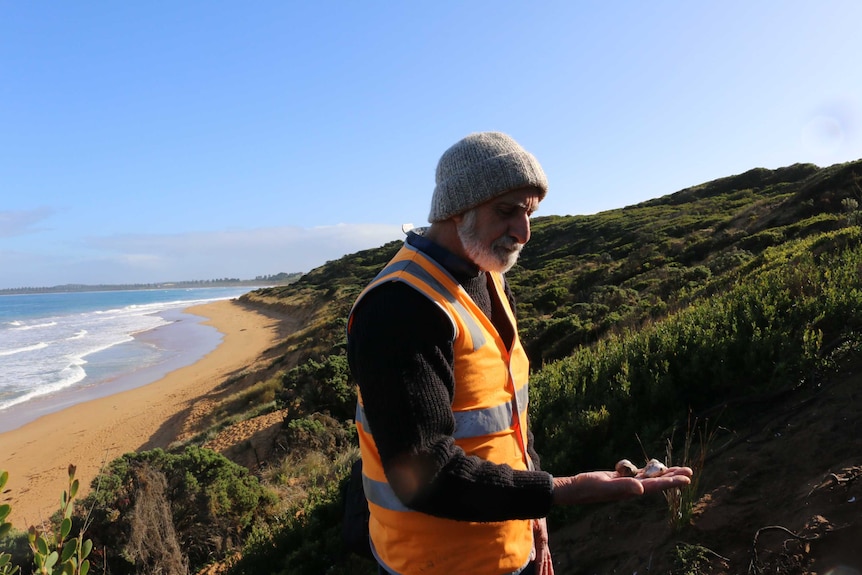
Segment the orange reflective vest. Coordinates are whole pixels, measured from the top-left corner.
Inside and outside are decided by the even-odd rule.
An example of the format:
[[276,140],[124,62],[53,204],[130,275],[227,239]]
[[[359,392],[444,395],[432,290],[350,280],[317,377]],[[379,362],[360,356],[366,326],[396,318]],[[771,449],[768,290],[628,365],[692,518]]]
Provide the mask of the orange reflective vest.
[[[452,406],[455,422],[454,441],[467,453],[495,463],[506,464],[517,470],[529,469],[531,464],[526,448],[529,362],[517,335],[514,315],[505,296],[502,275],[491,272],[490,295],[500,303],[513,327],[514,341],[509,350],[492,323],[448,272],[420,251],[406,243],[397,254],[360,295],[357,304],[368,291],[385,282],[398,281],[406,283],[424,294],[447,314],[454,327],[454,370],[456,382]],[[519,572],[528,562],[533,545],[531,521],[522,520],[485,523],[458,521],[437,517],[409,509],[399,500],[387,481],[371,430],[365,418],[360,394],[356,420],[363,463],[363,483],[370,510],[369,529],[375,556],[390,571],[399,575],[469,573],[500,575]]]

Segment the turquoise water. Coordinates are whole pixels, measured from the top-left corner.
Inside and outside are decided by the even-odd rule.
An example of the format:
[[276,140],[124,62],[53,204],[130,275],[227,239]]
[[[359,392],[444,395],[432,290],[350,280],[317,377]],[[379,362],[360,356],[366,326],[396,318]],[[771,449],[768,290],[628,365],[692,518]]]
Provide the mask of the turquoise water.
[[154,381],[173,369],[192,363],[216,347],[221,340],[220,334],[212,327],[201,325],[203,318],[182,313],[188,306],[237,297],[247,292],[249,288],[196,288],[59,293],[0,296],[0,432],[13,428],[44,413],[57,410],[76,402]]

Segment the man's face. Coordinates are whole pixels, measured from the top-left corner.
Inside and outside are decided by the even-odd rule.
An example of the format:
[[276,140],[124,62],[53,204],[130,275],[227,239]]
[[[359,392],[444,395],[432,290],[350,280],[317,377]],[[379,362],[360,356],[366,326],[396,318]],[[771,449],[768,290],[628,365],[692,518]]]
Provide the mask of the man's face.
[[455,218],[458,235],[468,258],[485,271],[494,271],[505,273],[515,264],[522,248],[530,238],[530,216],[538,209],[540,190],[533,188],[523,188],[509,192],[482,204]]

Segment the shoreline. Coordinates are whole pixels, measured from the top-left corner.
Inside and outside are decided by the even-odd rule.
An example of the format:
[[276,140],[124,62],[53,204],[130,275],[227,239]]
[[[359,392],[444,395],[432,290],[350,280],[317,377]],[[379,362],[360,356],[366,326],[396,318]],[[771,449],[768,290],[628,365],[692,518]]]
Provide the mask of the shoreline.
[[[22,403],[0,411],[0,434],[12,431],[43,416],[62,410],[77,404],[112,395],[157,381],[172,371],[193,364],[220,345],[224,335],[207,322],[205,317],[189,313],[184,308],[161,311],[157,314],[170,323],[132,334],[132,340],[94,353],[87,358],[88,373],[82,381],[52,393],[37,396]],[[99,374],[101,359],[122,355],[128,347],[149,345],[170,351],[158,361],[129,367],[115,375],[110,367],[106,368],[108,374]]]
[[211,393],[229,376],[252,366],[264,352],[277,342],[280,320],[273,315],[246,307],[234,300],[222,300],[186,308],[183,313],[204,317],[201,323],[215,328],[222,336],[222,341],[214,349],[191,364],[178,367],[152,382],[105,396],[89,399],[61,410],[46,414],[15,429],[0,433],[0,468],[9,472],[8,492],[0,501],[12,505],[9,519],[18,531],[49,518],[58,508],[58,501],[68,482],[67,469],[70,463],[75,465],[80,484],[79,497],[85,496],[102,465],[125,453],[167,446],[182,434],[192,407]]

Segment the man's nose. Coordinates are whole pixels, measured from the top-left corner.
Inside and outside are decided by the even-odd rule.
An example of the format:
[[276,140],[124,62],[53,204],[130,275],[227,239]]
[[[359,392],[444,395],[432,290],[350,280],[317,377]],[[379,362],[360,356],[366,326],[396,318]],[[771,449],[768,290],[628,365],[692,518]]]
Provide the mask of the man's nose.
[[521,244],[525,244],[529,241],[531,233],[530,228],[530,216],[526,213],[519,215],[510,226],[510,235],[514,238]]

